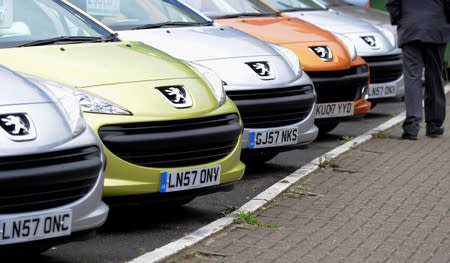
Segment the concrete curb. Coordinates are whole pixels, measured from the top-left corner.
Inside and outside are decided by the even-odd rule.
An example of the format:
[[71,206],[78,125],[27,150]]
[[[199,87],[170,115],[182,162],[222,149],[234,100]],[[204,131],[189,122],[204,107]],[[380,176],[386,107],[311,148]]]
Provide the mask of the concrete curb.
[[[154,250],[130,261],[130,263],[148,263],[159,262],[182,251],[184,249],[190,247],[233,224],[233,220],[235,215],[240,212],[246,212],[253,213],[274,199],[300,180],[317,170],[323,161],[333,159],[350,150],[354,147],[362,144],[370,140],[373,134],[387,130],[403,121],[405,117],[405,113],[403,112],[375,128],[332,150],[316,158],[309,163],[304,165],[294,172],[270,187],[239,208],[228,216],[219,219],[201,228],[186,236]],[[450,87],[448,84],[445,89],[446,93],[450,92]]]

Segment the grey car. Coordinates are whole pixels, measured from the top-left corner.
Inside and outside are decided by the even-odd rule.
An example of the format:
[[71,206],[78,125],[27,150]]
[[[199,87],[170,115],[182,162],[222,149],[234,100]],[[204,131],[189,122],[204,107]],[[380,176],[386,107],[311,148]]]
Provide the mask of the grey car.
[[302,70],[296,54],[286,48],[270,44],[231,27],[217,26],[208,18],[200,14],[181,1],[173,0],[129,0],[126,5],[117,10],[92,8],[89,3],[83,0],[72,0],[72,2],[89,13],[114,30],[118,31],[120,37],[143,42],[159,49],[177,58],[187,61],[193,68],[202,73],[204,68],[209,68],[216,72],[225,83],[226,94],[237,104],[244,123],[243,148],[243,158],[247,163],[268,161],[289,146],[310,144],[317,136],[318,130],[314,123],[315,102],[316,96],[312,81]]
[[31,77],[25,78],[0,65],[0,77],[2,84],[2,96],[0,96],[0,248],[3,257],[13,254],[30,252],[39,253],[54,245],[76,239],[90,237],[92,232],[106,221],[109,208],[101,200],[102,194],[104,159],[101,149],[94,134],[88,129],[81,114],[78,102],[69,89],[48,81]]
[[355,45],[359,56],[364,58],[369,65],[371,77],[371,83],[369,87],[369,99],[375,104],[378,100],[387,98],[404,96],[404,86],[402,70],[402,66],[401,49],[397,48],[396,37],[391,31],[383,27],[372,24],[366,21],[331,10],[317,0],[265,0],[286,15],[295,17],[302,19],[334,33],[338,36],[344,36],[351,39]]

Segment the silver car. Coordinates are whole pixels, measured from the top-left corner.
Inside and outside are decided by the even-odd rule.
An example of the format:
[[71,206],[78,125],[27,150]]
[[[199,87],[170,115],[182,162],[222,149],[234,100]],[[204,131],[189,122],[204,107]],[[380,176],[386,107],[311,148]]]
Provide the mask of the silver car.
[[286,15],[296,17],[307,21],[334,33],[339,37],[346,37],[351,39],[355,45],[358,54],[364,58],[369,65],[371,77],[371,83],[369,89],[369,99],[375,104],[378,100],[393,97],[404,97],[404,84],[403,80],[401,50],[397,48],[396,37],[391,30],[370,23],[366,21],[331,10],[318,1],[314,0],[265,0]]
[[31,252],[38,253],[46,250],[51,246],[74,239],[90,237],[93,230],[101,226],[107,218],[108,208],[101,200],[102,194],[104,158],[95,136],[86,126],[77,101],[66,88],[47,81],[35,78],[25,78],[1,66],[0,73],[2,85],[2,96],[0,96],[0,250],[3,255]]
[[288,49],[267,43],[231,27],[217,26],[209,19],[195,11],[185,3],[175,0],[129,0],[126,5],[116,8],[112,6],[91,6],[90,1],[80,0],[72,0],[72,2],[92,15],[127,39],[141,41],[181,59],[188,61],[193,68],[202,73],[205,67],[214,70],[225,83],[226,94],[238,105],[244,124],[243,146],[244,150],[243,158],[247,163],[269,161],[288,146],[310,144],[317,136],[318,130],[314,123],[315,93],[312,81],[302,70],[297,55]]

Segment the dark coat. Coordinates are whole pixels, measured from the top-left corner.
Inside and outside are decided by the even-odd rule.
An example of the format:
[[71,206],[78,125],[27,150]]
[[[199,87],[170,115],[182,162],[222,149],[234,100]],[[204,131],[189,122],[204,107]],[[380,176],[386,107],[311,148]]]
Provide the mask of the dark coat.
[[450,37],[450,26],[447,22],[447,18],[444,6],[447,4],[447,0],[388,0],[386,6],[391,17],[391,22],[393,25],[397,25],[399,46],[410,42],[417,41],[428,43],[444,44],[447,43]]

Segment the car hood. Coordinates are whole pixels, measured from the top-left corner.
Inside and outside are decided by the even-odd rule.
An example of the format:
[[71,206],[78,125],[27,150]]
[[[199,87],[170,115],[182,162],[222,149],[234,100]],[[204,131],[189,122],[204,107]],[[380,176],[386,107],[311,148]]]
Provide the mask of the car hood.
[[27,104],[48,103],[52,102],[48,95],[31,82],[6,68],[0,65],[0,78],[2,82],[2,89],[1,87],[2,94],[0,97],[0,106],[19,105]]
[[[236,27],[241,30],[257,37],[261,39],[272,43],[281,45],[294,51],[301,61],[303,69],[307,71],[340,70],[348,69],[351,65],[351,59],[347,50],[339,40],[333,34],[305,21],[296,18],[284,17],[265,17],[263,18],[229,19],[221,19],[217,20],[218,23]],[[326,46],[330,48],[334,56],[333,62],[323,62],[311,49],[316,46]]]
[[333,10],[339,13],[342,13],[358,17],[361,19],[363,19],[372,23],[379,24],[390,24],[390,18],[388,13],[384,11],[373,9],[367,9],[356,6],[348,5],[343,5],[341,6],[333,6],[332,9]]
[[301,19],[320,27],[326,30],[343,34],[350,33],[370,32],[377,31],[372,25],[358,18],[349,16],[341,13],[326,10],[324,11],[309,11],[287,12],[283,15],[292,16]]
[[[217,26],[203,26],[201,27],[185,27],[165,29],[151,29],[135,30],[119,31],[120,36],[129,40],[141,41],[147,44],[157,48],[175,57],[190,61],[196,61],[216,59],[224,59],[234,57],[244,57],[274,55],[279,55],[270,46],[258,39],[248,34],[231,27]],[[220,52],[217,48],[220,47]]]
[[276,44],[281,44],[296,43],[304,41],[317,42],[324,42],[334,38],[330,37],[330,33],[323,30],[310,23],[295,18],[285,17],[256,17],[254,18],[247,18],[219,19],[215,20],[217,23],[235,27],[241,30],[259,38]]
[[138,42],[112,42],[110,43],[94,43],[63,45],[56,45],[0,49],[0,63],[20,72],[62,83],[72,87],[80,88],[93,86],[152,80],[197,77],[191,69],[167,54]]

